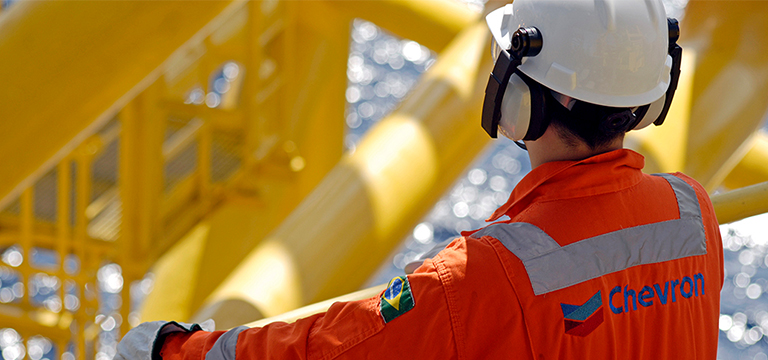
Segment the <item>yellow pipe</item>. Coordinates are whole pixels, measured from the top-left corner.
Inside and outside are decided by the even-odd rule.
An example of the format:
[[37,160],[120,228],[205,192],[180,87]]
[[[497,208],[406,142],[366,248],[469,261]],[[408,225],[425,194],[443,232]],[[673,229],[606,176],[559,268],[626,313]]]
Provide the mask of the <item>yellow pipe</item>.
[[[645,172],[650,173],[683,171],[686,163],[687,147],[689,131],[691,104],[691,96],[694,84],[693,71],[682,71],[674,99],[664,124],[659,127],[652,125],[638,131],[630,131],[626,138],[625,145],[642,153],[646,158]],[[693,69],[697,58],[694,50],[686,48],[682,56],[681,69]]]
[[262,327],[270,323],[279,321],[289,323],[293,322],[301,318],[307,317],[317,313],[324,312],[335,302],[346,302],[364,299],[379,295],[386,287],[386,283],[375,286],[354,292],[316,303],[309,305],[278,315],[268,318],[263,319],[246,324],[249,327]]
[[382,1],[328,1],[332,6],[348,15],[365,19],[403,38],[414,40],[434,51],[441,52],[460,31],[476,22],[481,14],[471,10],[465,5],[453,0],[384,0]]
[[686,15],[682,22],[681,39],[686,47],[697,50],[697,62],[694,71],[694,84],[688,134],[686,162],[684,172],[695,178],[711,191],[718,187],[723,180],[749,149],[748,140],[760,125],[768,108],[766,101],[768,97],[768,1],[692,1],[687,6]]
[[751,142],[751,147],[741,160],[728,175],[723,182],[723,186],[729,189],[736,189],[755,184],[768,180],[768,135],[765,131],[760,131],[755,134],[754,138]]
[[245,258],[227,279],[208,299],[192,320],[213,317],[221,329],[265,316],[276,315],[308,303],[332,297],[359,288],[382,260],[451,184],[488,141],[478,124],[481,104],[490,64],[487,48],[487,31],[484,24],[480,23],[463,31],[444,52],[402,106],[368,133],[354,154],[345,158],[274,232]]
[[764,182],[759,184],[748,186],[743,188],[712,196],[712,202],[715,209],[718,220],[720,224],[725,224],[763,213],[768,212],[768,182]]

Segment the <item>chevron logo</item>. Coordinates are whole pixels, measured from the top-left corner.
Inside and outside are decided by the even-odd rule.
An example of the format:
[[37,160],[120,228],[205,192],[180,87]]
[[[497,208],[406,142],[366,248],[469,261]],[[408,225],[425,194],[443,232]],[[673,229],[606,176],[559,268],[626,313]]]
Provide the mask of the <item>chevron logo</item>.
[[584,336],[588,335],[598,327],[604,320],[601,292],[599,291],[582,305],[574,305],[561,303],[564,320],[565,333],[570,335],[579,336]]

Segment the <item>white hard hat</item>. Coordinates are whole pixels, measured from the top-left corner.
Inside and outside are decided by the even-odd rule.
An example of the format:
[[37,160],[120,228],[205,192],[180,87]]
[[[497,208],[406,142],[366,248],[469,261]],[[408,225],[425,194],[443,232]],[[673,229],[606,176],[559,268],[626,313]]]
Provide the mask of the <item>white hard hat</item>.
[[519,68],[521,72],[550,89],[576,99],[595,104],[616,107],[630,107],[648,104],[663,96],[670,82],[670,69],[673,61],[668,55],[668,32],[666,15],[661,1],[597,0],[518,0],[490,13],[486,18],[495,42],[505,49],[510,47],[512,34],[520,27],[535,27],[542,33],[545,43],[538,55],[526,59]]
[[[493,58],[496,64],[489,80],[483,112],[483,126],[491,136],[495,137],[497,123],[504,135],[514,140],[535,140],[546,128],[548,123],[540,123],[535,103],[543,101],[543,92],[554,91],[558,102],[574,100],[610,107],[640,109],[635,129],[641,128],[655,121],[658,126],[664,120],[676,86],[681,49],[675,43],[678,29],[676,20],[667,20],[661,0],[516,0],[513,4],[509,4],[490,13],[486,19],[493,37],[494,56],[503,51],[508,60]],[[528,54],[529,34],[532,50]],[[523,53],[519,40],[524,38]]]

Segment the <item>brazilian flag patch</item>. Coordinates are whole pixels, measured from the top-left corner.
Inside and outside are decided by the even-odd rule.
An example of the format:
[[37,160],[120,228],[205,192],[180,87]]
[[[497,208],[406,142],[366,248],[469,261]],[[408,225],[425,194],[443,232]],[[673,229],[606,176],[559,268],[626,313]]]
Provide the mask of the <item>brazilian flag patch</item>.
[[389,322],[412,309],[415,304],[407,276],[400,276],[392,279],[389,283],[381,298],[380,305],[380,312],[385,324]]

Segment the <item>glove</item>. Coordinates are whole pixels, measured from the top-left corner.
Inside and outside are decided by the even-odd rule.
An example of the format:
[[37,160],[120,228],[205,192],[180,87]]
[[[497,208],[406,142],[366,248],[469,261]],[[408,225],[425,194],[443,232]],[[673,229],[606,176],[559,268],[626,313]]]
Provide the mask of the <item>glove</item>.
[[201,330],[208,331],[213,331],[215,327],[214,321],[210,319],[198,324],[191,324],[163,321],[145,322],[134,328],[124,335],[117,347],[115,360],[161,360],[160,353],[165,337],[173,333],[182,332],[187,333]]

